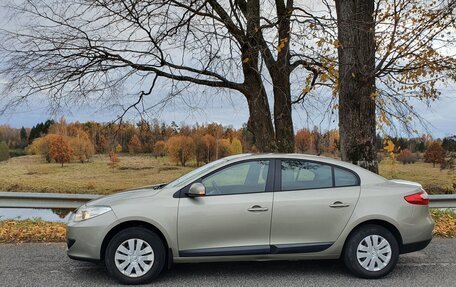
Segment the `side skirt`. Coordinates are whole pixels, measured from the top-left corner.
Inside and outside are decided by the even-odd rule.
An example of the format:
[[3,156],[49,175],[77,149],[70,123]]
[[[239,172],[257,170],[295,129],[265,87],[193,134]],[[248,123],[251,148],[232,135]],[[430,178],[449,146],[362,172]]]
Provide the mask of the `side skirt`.
[[232,247],[210,248],[199,249],[183,250],[179,251],[179,257],[194,257],[217,256],[231,256],[254,255],[282,254],[305,253],[310,253],[323,251],[329,248],[333,243],[309,243],[307,244],[291,244],[269,245],[246,246]]
[[329,248],[334,243],[319,243],[297,244],[289,244],[271,245],[271,254],[282,254],[303,253],[307,253],[320,252],[325,250]]

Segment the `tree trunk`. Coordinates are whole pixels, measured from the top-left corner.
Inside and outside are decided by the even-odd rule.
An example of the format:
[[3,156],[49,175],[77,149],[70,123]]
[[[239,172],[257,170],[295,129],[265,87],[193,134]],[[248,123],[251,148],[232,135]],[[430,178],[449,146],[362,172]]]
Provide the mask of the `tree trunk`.
[[277,151],[276,139],[267,95],[261,76],[261,71],[259,66],[260,44],[261,37],[260,22],[260,0],[251,0],[246,2],[247,20],[247,26],[246,37],[241,48],[242,54],[242,61],[244,80],[244,95],[246,96],[249,108],[249,118],[247,126],[248,130],[254,135],[254,143],[257,149],[261,152],[272,152]]
[[265,90],[261,83],[261,79],[254,79],[258,77],[252,77],[253,79],[248,79],[251,77],[246,77],[246,82],[250,83],[246,94],[249,110],[249,119],[247,125],[247,129],[253,134],[255,147],[261,152],[273,152],[277,151],[277,148],[270,110],[267,95]]
[[376,90],[374,73],[375,69],[375,58],[374,21],[373,17],[374,9],[374,0],[336,0],[339,46],[338,50],[339,62],[339,123],[341,155],[342,160],[354,163],[372,171],[378,173],[378,166],[375,141],[376,135],[375,99],[373,95]]
[[266,60],[266,64],[270,72],[273,84],[274,102],[274,120],[277,146],[279,152],[289,153],[294,152],[294,136],[292,116],[291,91],[290,84],[290,75],[291,71],[290,64],[290,18],[293,12],[293,0],[285,1],[281,0],[276,2],[278,19],[278,33],[279,43],[277,56],[277,60],[273,61],[272,59]]
[[286,71],[281,71],[279,75],[274,77],[273,83],[274,85],[273,89],[274,95],[274,119],[277,148],[278,152],[286,153],[290,153],[294,152],[294,135],[292,117],[291,92],[290,89],[289,73]]

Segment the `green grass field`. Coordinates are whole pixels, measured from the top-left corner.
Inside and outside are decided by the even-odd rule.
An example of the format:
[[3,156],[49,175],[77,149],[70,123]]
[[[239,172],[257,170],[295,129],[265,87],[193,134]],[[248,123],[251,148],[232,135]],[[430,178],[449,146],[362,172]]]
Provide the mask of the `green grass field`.
[[149,156],[119,156],[120,161],[115,169],[107,164],[111,161],[107,155],[97,155],[89,163],[72,163],[66,164],[62,167],[58,164],[45,162],[40,156],[30,156],[16,157],[0,163],[0,191],[48,192],[65,193],[80,193],[109,194],[136,187],[161,183],[170,181],[190,171],[193,168],[172,165],[164,158],[156,158]]
[[[48,192],[67,193],[80,193],[109,194],[136,187],[161,183],[170,181],[190,171],[194,167],[183,167],[172,164],[165,158],[156,159],[148,155],[121,155],[119,165],[113,168],[108,165],[109,159],[107,155],[97,155],[88,163],[75,163],[65,164],[63,168],[58,164],[47,163],[39,156],[28,156],[16,157],[0,163],[0,191]],[[448,192],[454,192],[453,182],[456,182],[455,176],[446,170],[442,171],[437,167],[433,168],[431,164],[421,162],[405,165],[397,162],[393,164],[391,160],[385,159],[380,163],[380,173],[387,178],[397,178],[415,181],[419,182],[435,194],[434,190],[444,190]]]
[[417,162],[413,164],[408,164],[404,165],[399,162],[393,162],[392,160],[386,159],[381,162],[379,167],[381,175],[389,179],[403,179],[421,183],[429,193],[456,193],[456,172],[447,170],[441,170],[439,166],[433,167],[432,163]]

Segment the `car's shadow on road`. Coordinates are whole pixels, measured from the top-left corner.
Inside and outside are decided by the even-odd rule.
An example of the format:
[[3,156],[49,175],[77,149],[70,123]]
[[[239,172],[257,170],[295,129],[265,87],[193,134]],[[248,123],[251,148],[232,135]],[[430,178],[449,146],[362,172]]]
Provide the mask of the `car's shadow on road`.
[[[180,286],[184,284],[191,286],[212,285],[224,285],[239,286],[248,284],[253,285],[262,285],[258,282],[265,284],[278,285],[283,278],[291,279],[295,279],[295,282],[304,281],[314,277],[330,276],[339,278],[352,277],[339,260],[319,260],[317,261],[274,261],[252,262],[238,262],[206,263],[176,264],[169,270],[165,270],[158,279],[154,281],[154,286]],[[72,275],[76,278],[82,278],[91,279],[98,284],[113,284],[114,282],[109,276],[103,266],[86,263],[80,263],[77,268],[73,269]]]

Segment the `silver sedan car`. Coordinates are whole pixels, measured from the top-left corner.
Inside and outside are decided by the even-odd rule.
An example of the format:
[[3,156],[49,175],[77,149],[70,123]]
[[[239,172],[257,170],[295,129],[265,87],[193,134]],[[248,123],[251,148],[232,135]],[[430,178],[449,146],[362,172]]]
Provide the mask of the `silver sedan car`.
[[92,201],[81,207],[71,216],[67,229],[68,256],[74,259],[104,262],[109,273],[120,282],[128,284],[139,284],[149,282],[158,276],[163,269],[170,268],[173,263],[254,260],[342,259],[348,270],[362,278],[379,278],[389,273],[396,265],[399,255],[425,248],[431,240],[434,223],[429,213],[427,194],[418,183],[399,180],[388,180],[357,166],[329,158],[298,154],[276,154],[248,155],[244,154],[224,158],[208,164],[189,173],[168,184],[144,188],[108,196]]

